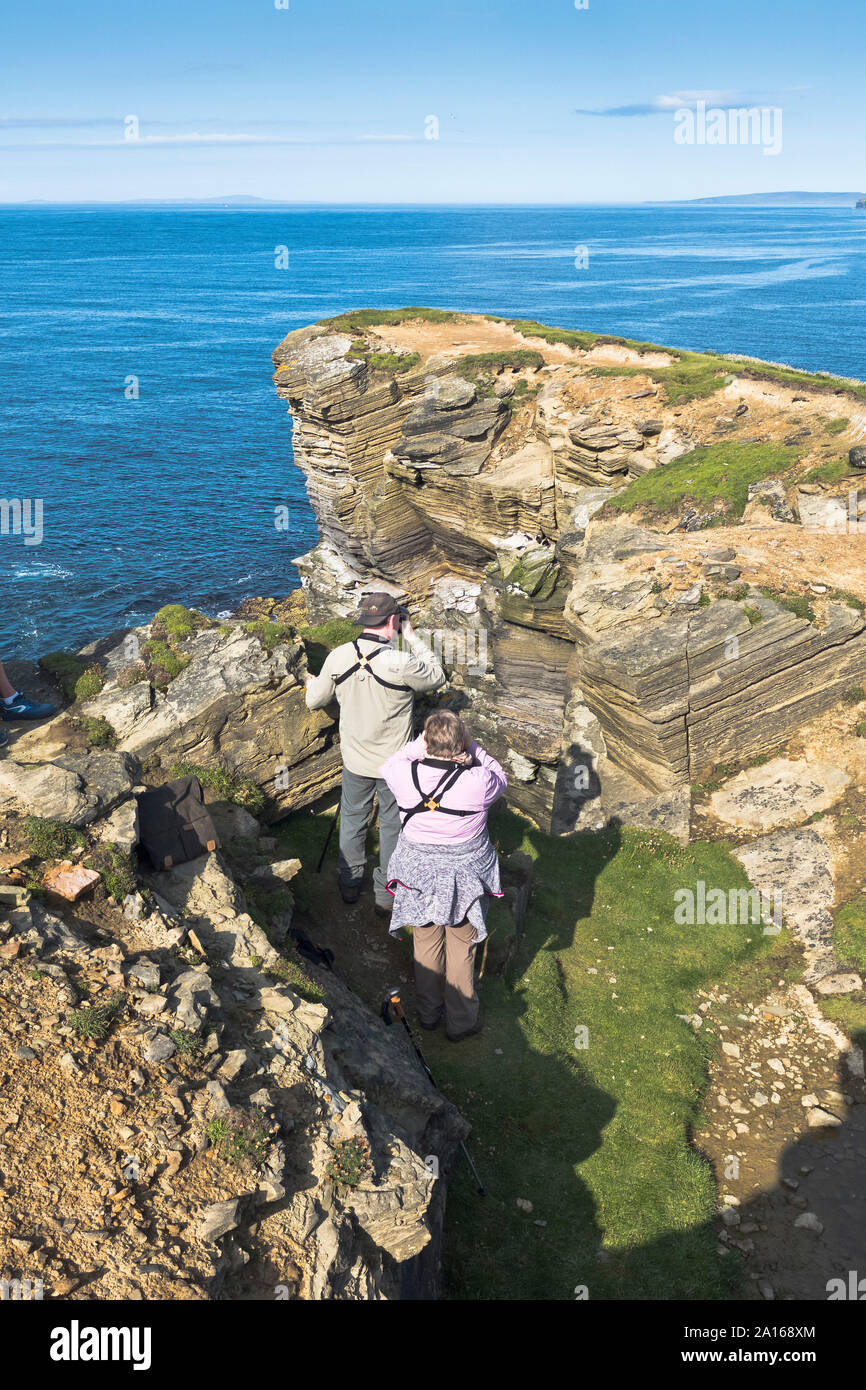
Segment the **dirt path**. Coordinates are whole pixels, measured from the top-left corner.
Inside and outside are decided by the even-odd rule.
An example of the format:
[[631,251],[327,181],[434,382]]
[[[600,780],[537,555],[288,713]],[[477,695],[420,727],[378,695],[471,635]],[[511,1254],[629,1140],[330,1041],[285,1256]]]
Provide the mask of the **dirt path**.
[[412,989],[412,943],[405,934],[398,940],[390,936],[387,923],[375,915],[372,892],[368,888],[355,905],[344,905],[337,886],[335,849],[333,843],[320,873],[305,873],[292,925],[306,933],[317,946],[334,951],[334,971],[377,1013],[386,994],[391,988],[402,987],[406,990],[405,1007],[410,1019],[414,1013]]
[[865,1267],[866,1209],[862,1189],[866,1160],[866,1088],[861,1077],[853,1076],[840,1048],[846,1042],[824,1018],[803,985],[780,987],[759,1000],[737,999],[720,991],[705,994],[701,1006],[707,1027],[715,1027],[723,1040],[721,1055],[711,1066],[705,1109],[707,1123],[694,1142],[713,1164],[719,1188],[720,1211],[719,1236],[722,1247],[742,1257],[742,1298],[826,1300],[829,1281]]

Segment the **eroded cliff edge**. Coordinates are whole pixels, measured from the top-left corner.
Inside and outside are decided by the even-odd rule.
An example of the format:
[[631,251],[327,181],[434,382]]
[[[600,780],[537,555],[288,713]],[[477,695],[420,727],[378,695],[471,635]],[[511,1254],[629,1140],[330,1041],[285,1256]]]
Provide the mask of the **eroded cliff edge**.
[[[41,692],[64,705],[49,723],[13,729],[0,769],[0,1278],[18,1282],[45,1298],[132,1299],[386,1300],[437,1297],[445,1192],[467,1124],[425,1076],[402,1029],[390,1027],[343,982],[347,938],[334,965],[304,957],[294,936],[296,876],[319,856],[293,822],[286,829],[265,825],[320,797],[335,785],[333,721],[305,710],[306,652],[290,626],[237,618],[221,624],[174,605],[143,628],[114,634],[75,654],[57,652],[43,659],[41,676],[26,663],[8,663],[16,681],[61,680]],[[140,797],[148,787],[191,772],[201,777],[220,842],[217,851],[157,873],[138,859]],[[387,985],[407,984],[405,960]]]
[[292,411],[294,460],[303,471],[323,539],[297,562],[313,619],[349,616],[363,587],[383,582],[408,598],[415,623],[434,633],[452,670],[451,700],[467,709],[479,734],[510,768],[512,800],[543,828],[559,833],[598,825],[612,813],[689,836],[692,788],[721,764],[735,767],[781,747],[797,729],[833,705],[866,674],[866,504],[855,492],[865,465],[866,386],[747,359],[688,353],[524,322],[417,309],[355,312],[291,333],[274,352],[276,390]]

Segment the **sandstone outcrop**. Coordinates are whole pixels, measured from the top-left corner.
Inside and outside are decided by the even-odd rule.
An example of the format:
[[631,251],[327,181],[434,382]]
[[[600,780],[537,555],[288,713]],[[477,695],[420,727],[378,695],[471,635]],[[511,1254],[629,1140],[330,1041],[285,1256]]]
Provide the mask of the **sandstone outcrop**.
[[[242,778],[261,791],[267,819],[276,819],[321,797],[339,782],[339,752],[334,740],[335,721],[325,713],[307,710],[302,687],[307,662],[302,644],[286,632],[270,651],[246,622],[212,624],[175,640],[175,655],[182,668],[164,689],[142,675],[129,687],[123,681],[149,643],[152,625],[115,635],[84,649],[82,658],[98,662],[105,682],[98,695],[75,702],[74,717],[106,722],[115,737],[114,749],[69,753],[79,743],[67,711],[16,740],[12,758],[0,763],[0,784],[15,807],[83,826],[113,808],[141,777],[142,765],[169,771],[176,765],[206,766]],[[88,777],[88,767],[99,761],[98,773]],[[99,795],[82,791],[85,784],[97,788]]]
[[[837,702],[866,676],[866,547],[856,525],[835,541],[825,519],[852,516],[843,456],[854,385],[735,358],[715,359],[476,316],[368,311],[292,332],[274,352],[276,390],[293,413],[295,462],[303,471],[323,539],[297,563],[313,620],[350,615],[364,587],[385,587],[411,604],[416,628],[427,629],[452,671],[451,699],[510,770],[510,797],[544,828],[564,832],[593,825],[610,813],[688,833],[689,787],[721,763],[736,764],[777,749],[806,721]],[[739,493],[730,478],[740,468],[760,468]],[[633,489],[657,478],[659,485],[630,501]]]

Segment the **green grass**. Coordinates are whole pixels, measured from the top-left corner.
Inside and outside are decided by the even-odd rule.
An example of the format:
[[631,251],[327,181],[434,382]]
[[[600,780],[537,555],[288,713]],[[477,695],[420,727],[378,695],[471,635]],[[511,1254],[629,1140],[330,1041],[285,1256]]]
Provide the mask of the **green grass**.
[[88,1004],[75,1011],[69,1016],[68,1023],[79,1037],[101,1041],[106,1037],[111,1025],[124,1002],[124,995],[115,994],[101,1004],[94,1005]]
[[791,386],[800,386],[813,390],[842,392],[859,400],[866,399],[866,384],[855,380],[736,358],[730,359],[715,354],[684,351],[647,342],[598,334],[593,332],[552,327],[533,321],[504,319],[488,315],[492,321],[509,323],[517,332],[526,337],[538,337],[548,342],[586,350],[600,345],[611,344],[626,347],[638,352],[664,352],[678,357],[677,362],[670,368],[616,367],[598,369],[597,374],[626,376],[646,372],[666,388],[670,403],[675,404],[711,394],[734,375]]
[[840,589],[833,589],[827,596],[828,599],[843,603],[863,615],[866,610],[866,603],[855,595]]
[[[274,945],[278,944],[274,935],[274,919],[291,910],[294,899],[293,892],[286,887],[270,888],[250,882],[244,891],[250,914]],[[310,1002],[323,1003],[325,996],[323,990],[305,971],[291,944],[287,942],[281,946],[279,959],[264,967],[263,973],[274,980],[287,985],[296,993]],[[262,961],[256,960],[254,964],[259,967]]]
[[811,373],[792,368],[778,367],[769,364],[748,363],[735,366],[738,374],[761,380],[770,380],[783,385],[799,386],[821,391],[841,392],[859,400],[866,399],[866,383],[851,379],[837,377],[822,373]]
[[40,658],[38,665],[61,687],[68,700],[72,701],[91,698],[101,692],[104,683],[101,669],[97,664],[65,651],[55,651]]
[[290,910],[292,903],[291,893],[287,885],[280,887],[267,887],[252,881],[245,890],[245,894],[251,915],[268,935],[271,930],[273,919]]
[[751,626],[755,626],[761,622],[763,618],[762,612],[751,605],[743,604],[743,610]]
[[220,800],[230,802],[244,807],[254,815],[264,809],[266,801],[265,795],[261,788],[253,781],[241,778],[225,769],[186,763],[174,765],[170,775],[174,779],[191,776],[197,777],[203,787],[207,787],[216,792]]
[[594,347],[609,345],[624,347],[638,353],[659,352],[674,356],[676,360],[668,367],[653,367],[631,364],[592,367],[592,374],[599,376],[625,377],[646,374],[665,388],[669,402],[674,405],[710,395],[733,378],[736,369],[731,363],[716,355],[695,353],[666,348],[657,344],[589,332],[551,328],[532,321],[512,321],[512,327],[524,336],[541,338],[551,343],[588,351]]
[[801,619],[812,623],[816,622],[816,614],[808,598],[804,595],[790,593],[786,591],[778,591],[766,586],[761,586],[761,592],[763,596],[773,601],[788,612]]
[[835,483],[841,481],[853,473],[847,458],[838,458],[814,468],[807,472],[798,482],[803,483]]
[[[840,908],[835,917],[833,931],[833,942],[835,953],[844,968],[854,970],[862,975],[866,973],[866,894],[853,900]],[[845,1030],[855,1043],[862,1048],[866,1047],[866,1003],[862,998],[839,996],[816,996],[822,1012]]]
[[742,517],[747,502],[749,485],[753,482],[785,471],[795,462],[796,450],[782,446],[766,444],[741,444],[727,441],[710,446],[702,446],[633,480],[621,494],[609,500],[606,506],[616,511],[629,512],[642,508],[660,514],[676,513],[686,502],[708,508],[721,501],[732,517]]
[[[591,331],[566,329],[529,320],[517,320],[486,314],[488,321],[507,324],[524,337],[536,337],[550,343],[585,350],[608,344],[626,347],[637,352],[663,352],[677,358],[670,367],[617,366],[593,369],[600,375],[627,376],[645,372],[665,387],[670,404],[678,404],[711,394],[736,375],[814,391],[833,391],[860,400],[866,399],[866,382],[744,359],[728,358],[712,353],[698,353],[637,340],[595,333]],[[397,324],[414,319],[440,323],[458,322],[462,316],[453,312],[416,306],[397,310],[360,309],[321,321],[335,330],[361,333],[367,328]],[[829,424],[835,426],[841,417]]]
[[491,321],[508,323],[517,332],[525,337],[536,337],[552,344],[563,345],[573,349],[588,350],[599,345],[611,345],[624,346],[640,352],[647,351],[666,352],[666,349],[655,344],[595,333],[591,331],[565,329],[546,325],[530,320],[509,320],[486,315]]
[[[466,1166],[460,1163],[449,1190],[446,1237],[447,1296],[458,1300],[570,1300],[577,1285],[588,1285],[590,1297],[642,1299],[722,1298],[729,1293],[731,1273],[716,1252],[715,1186],[710,1168],[687,1142],[699,1119],[708,1058],[719,1039],[695,1033],[676,1016],[695,1011],[697,988],[730,978],[751,961],[760,974],[774,968],[761,959],[777,941],[747,927],[686,927],[673,924],[674,892],[700,880],[724,889],[748,886],[742,869],[719,843],[682,847],[663,834],[624,829],[565,840],[544,836],[512,813],[498,811],[490,824],[501,850],[522,849],[535,859],[536,881],[523,944],[510,979],[488,975],[482,988],[486,1025],[483,1036],[452,1048],[439,1034],[424,1035],[422,1046],[436,1078],[474,1126],[468,1144],[490,1195],[480,1201]],[[574,1046],[578,1026],[588,1028],[588,1048]],[[517,1197],[533,1201],[531,1215],[516,1208]],[[601,1247],[610,1253],[606,1264],[596,1258]]]
[[152,640],[145,643],[142,649],[142,654],[146,661],[150,677],[159,688],[164,689],[188,666],[191,658],[181,653],[177,653],[166,641]]
[[103,747],[112,748],[116,746],[117,740],[117,733],[108,721],[100,717],[82,717],[77,720],[77,724],[85,734],[89,747]]
[[736,769],[733,764],[718,764],[715,768],[712,776],[701,782],[692,783],[692,791],[699,796],[708,796],[719,790],[724,783],[735,774]]
[[380,326],[396,326],[407,321],[418,320],[435,323],[455,322],[459,316],[450,311],[413,306],[396,310],[366,309],[355,310],[321,321],[336,331],[361,332],[369,328]]
[[347,355],[350,359],[364,360],[371,369],[395,373],[402,373],[413,369],[421,363],[421,355],[414,352],[405,353],[387,352],[370,352],[363,343],[360,350],[356,344]]
[[861,896],[839,909],[835,917],[833,933],[835,949],[840,961],[846,965],[866,974],[866,896]]
[[312,674],[319,674],[329,652],[336,647],[357,637],[363,629],[357,624],[345,619],[333,619],[322,624],[298,628],[297,636],[303,641],[307,657],[308,668]]
[[156,613],[152,625],[158,625],[159,631],[154,632],[154,636],[166,636],[171,640],[178,640],[192,635],[196,632],[213,625],[212,621],[197,611],[189,609],[179,604],[166,605]]
[[863,686],[858,685],[850,688],[844,693],[843,697],[844,703],[857,704],[866,699],[866,691]]
[[203,1050],[204,1044],[198,1036],[186,1030],[180,1029],[175,1029],[170,1031],[169,1035],[178,1053],[193,1058],[197,1057]]
[[544,365],[544,359],[541,353],[528,349],[510,349],[508,350],[466,355],[454,363],[452,370],[457,376],[472,376],[480,372],[492,370],[497,372],[504,369],[520,370],[525,369],[537,370]]
[[97,845],[86,862],[86,866],[100,873],[106,890],[110,897],[120,902],[137,888],[134,855],[123,852],[114,842]]
[[214,625],[212,621],[200,613],[177,604],[164,606],[157,612],[150,626],[151,639],[142,646],[142,656],[147,665],[146,676],[162,691],[189,665],[191,658],[182,651],[177,650],[176,643]]
[[206,1127],[206,1134],[212,1148],[226,1162],[235,1164],[248,1159],[258,1166],[262,1166],[266,1160],[271,1141],[266,1125],[259,1116],[234,1110],[229,1115],[215,1118]]
[[270,655],[278,645],[290,644],[296,640],[294,629],[289,625],[271,621],[267,619],[260,619],[244,624],[245,632],[258,638],[265,651]]
[[[459,1300],[571,1300],[577,1283],[588,1283],[591,1298],[721,1298],[730,1295],[737,1257],[718,1258],[713,1174],[688,1143],[700,1120],[708,1057],[721,1041],[709,1032],[696,1035],[675,1015],[695,1012],[698,989],[716,981],[739,984],[745,971],[754,971],[757,989],[781,975],[774,939],[742,927],[686,927],[673,924],[674,892],[699,881],[726,889],[747,887],[744,871],[720,843],[682,847],[663,834],[625,830],[561,839],[545,835],[511,812],[496,810],[490,830],[502,854],[521,848],[535,859],[536,878],[522,945],[507,977],[487,971],[480,988],[486,1031],[455,1048],[440,1032],[417,1036],[439,1086],[473,1125],[467,1144],[490,1194],[482,1200],[462,1158],[451,1180],[446,1213],[446,1297]],[[276,829],[280,852],[300,857],[306,869],[292,882],[298,908],[314,920],[329,900],[314,870],[327,834],[329,815],[297,813]],[[589,1049],[575,1050],[577,1025],[589,1027]],[[531,1215],[516,1208],[518,1196],[535,1203]],[[337,859],[333,843],[324,874],[332,873]],[[601,1245],[611,1257],[606,1265],[595,1258]]]
[[325,998],[323,989],[306,974],[299,962],[292,958],[287,947],[277,961],[266,967],[264,973],[271,978],[290,987],[294,992],[307,1001],[315,1003],[323,1003]]
[[837,1024],[862,1049],[866,1050],[866,1004],[856,997],[840,996],[818,997],[819,1006],[823,1014]]
[[[802,387],[816,391],[842,391],[859,400],[866,399],[866,384],[762,363],[727,359],[710,353],[705,354],[682,351],[677,354],[677,359],[670,367],[647,367],[632,365],[593,367],[593,374],[601,376],[631,376],[644,373],[666,388],[669,404],[675,405],[711,395],[736,377],[773,382],[783,386]],[[622,339],[623,344],[639,351],[652,350],[675,353],[676,349],[657,348],[653,345],[632,343]]]
[[843,433],[850,423],[849,417],[837,417],[828,421],[825,427],[825,432],[834,435]]
[[56,859],[72,848],[85,846],[87,842],[85,835],[73,826],[59,821],[29,816],[24,820],[24,834],[28,849],[42,860]]

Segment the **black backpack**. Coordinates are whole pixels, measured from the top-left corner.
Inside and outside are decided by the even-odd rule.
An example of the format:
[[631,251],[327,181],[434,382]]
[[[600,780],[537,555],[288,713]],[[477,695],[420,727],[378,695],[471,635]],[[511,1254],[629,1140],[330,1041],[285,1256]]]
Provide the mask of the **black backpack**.
[[139,845],[156,870],[169,870],[176,864],[187,862],[218,848],[219,842],[214,824],[204,804],[202,785],[197,777],[190,776],[147,791],[139,799]]

